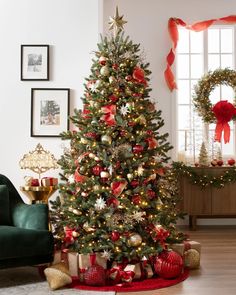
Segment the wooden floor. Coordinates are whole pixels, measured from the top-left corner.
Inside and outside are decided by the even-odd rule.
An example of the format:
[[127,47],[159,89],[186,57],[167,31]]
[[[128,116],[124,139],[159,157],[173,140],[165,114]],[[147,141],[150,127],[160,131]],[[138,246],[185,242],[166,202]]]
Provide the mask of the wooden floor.
[[189,278],[180,284],[167,288],[166,288],[144,292],[120,293],[116,295],[123,295],[127,294],[132,295],[204,295],[236,295],[236,226],[230,227],[220,227],[212,226],[210,227],[198,227],[197,231],[188,232],[187,230],[184,231],[189,233],[191,239],[194,240],[199,241],[202,245],[201,266],[199,270],[191,271]]

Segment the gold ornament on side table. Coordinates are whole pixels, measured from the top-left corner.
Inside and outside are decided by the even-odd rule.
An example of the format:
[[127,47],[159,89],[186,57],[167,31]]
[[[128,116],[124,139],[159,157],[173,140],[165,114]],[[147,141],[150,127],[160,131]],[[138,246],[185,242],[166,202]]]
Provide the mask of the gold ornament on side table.
[[38,174],[37,182],[33,186],[31,180],[33,179],[30,177],[25,177],[26,182],[25,186],[20,187],[21,191],[25,193],[25,195],[29,198],[32,203],[40,202],[47,203],[52,194],[57,190],[57,179],[43,179],[45,182],[49,181],[49,185],[44,185],[46,186],[41,185],[41,174],[49,170],[58,168],[57,161],[54,156],[48,151],[44,150],[41,144],[38,144],[35,149],[35,150],[28,153],[23,156],[19,163],[21,169],[29,169],[34,172]]

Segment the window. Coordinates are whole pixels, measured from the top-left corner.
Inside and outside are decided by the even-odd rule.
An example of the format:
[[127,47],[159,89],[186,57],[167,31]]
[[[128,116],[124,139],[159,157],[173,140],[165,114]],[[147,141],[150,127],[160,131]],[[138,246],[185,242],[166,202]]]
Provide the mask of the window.
[[[177,96],[177,151],[179,156],[184,151],[188,160],[192,163],[196,161],[198,157],[200,148],[203,140],[208,142],[209,155],[214,157],[220,146],[223,156],[228,157],[236,154],[235,133],[235,125],[230,121],[231,134],[230,143],[214,143],[214,136],[215,124],[205,124],[195,111],[192,102],[192,95],[194,86],[205,72],[219,68],[229,68],[234,69],[234,61],[235,57],[234,48],[234,35],[235,33],[234,26],[211,26],[208,30],[201,32],[194,32],[183,28],[179,29],[179,41],[177,51],[177,83],[178,87]],[[233,89],[227,86],[219,86],[214,89],[209,98],[213,104],[222,99],[233,103],[234,94]]]

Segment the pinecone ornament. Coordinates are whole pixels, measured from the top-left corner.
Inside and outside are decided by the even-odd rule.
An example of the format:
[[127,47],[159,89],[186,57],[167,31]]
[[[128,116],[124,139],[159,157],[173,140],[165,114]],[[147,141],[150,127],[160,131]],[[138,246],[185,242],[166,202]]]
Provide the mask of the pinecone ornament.
[[106,282],[106,276],[105,269],[101,266],[97,264],[93,264],[95,265],[90,266],[86,271],[84,275],[84,281],[86,285],[95,286],[104,286]]

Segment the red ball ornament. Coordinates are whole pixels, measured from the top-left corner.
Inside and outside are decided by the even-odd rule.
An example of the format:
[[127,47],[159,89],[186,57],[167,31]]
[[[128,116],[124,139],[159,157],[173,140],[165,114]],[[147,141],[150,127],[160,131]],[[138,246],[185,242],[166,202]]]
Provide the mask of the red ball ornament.
[[153,131],[152,130],[148,130],[145,132],[149,135],[153,135]]
[[115,71],[116,70],[118,69],[118,64],[113,64],[112,67]]
[[115,208],[116,207],[120,204],[119,203],[118,199],[114,197],[109,197],[111,198],[108,198],[106,202],[107,202],[107,205]]
[[138,144],[138,145],[133,146],[133,152],[136,153],[141,153],[144,149],[144,147],[143,146]]
[[124,137],[127,135],[127,131],[125,130],[121,130],[120,133],[121,136]]
[[236,165],[235,164],[235,160],[232,158],[227,161],[230,166]]
[[114,242],[118,240],[119,240],[120,236],[120,233],[116,231],[115,231],[111,233],[111,240]]
[[120,161],[117,161],[115,165],[115,169],[119,169],[121,166],[121,165]]
[[224,160],[217,160],[217,164],[218,166],[222,166],[224,162],[222,161]]
[[156,193],[151,189],[148,189],[147,194],[150,200],[151,198],[151,200],[154,199],[156,197]]
[[132,127],[136,124],[135,123],[134,121],[130,121],[129,123],[128,121],[128,126]]
[[195,167],[199,167],[200,164],[197,162],[194,163]]
[[97,264],[94,264],[87,269],[84,274],[84,281],[86,285],[95,286],[104,286],[106,281],[106,274],[105,269],[101,266]]
[[84,136],[88,138],[96,139],[97,138],[97,134],[93,132],[87,132],[89,133],[85,133]]
[[139,93],[133,93],[132,96],[135,97],[141,97],[143,95]]
[[135,188],[139,185],[139,181],[134,179],[134,180],[131,181],[130,184],[133,188]]
[[109,96],[109,98],[112,102],[116,102],[118,99],[119,98],[115,95],[113,94]]
[[130,75],[128,75],[124,78],[128,81],[131,81],[132,80],[132,76]]
[[157,256],[154,265],[155,272],[162,278],[167,279],[172,279],[177,277],[182,273],[183,269],[183,260],[181,256],[177,253],[173,251],[165,251],[165,249],[162,253]]
[[104,66],[105,65],[107,60],[106,57],[102,56],[99,58],[99,64]]
[[141,196],[137,194],[136,194],[132,196],[132,201],[135,205],[139,205],[141,202]]
[[99,176],[101,172],[103,169],[101,166],[97,165],[93,167],[92,166],[92,171],[95,176]]

